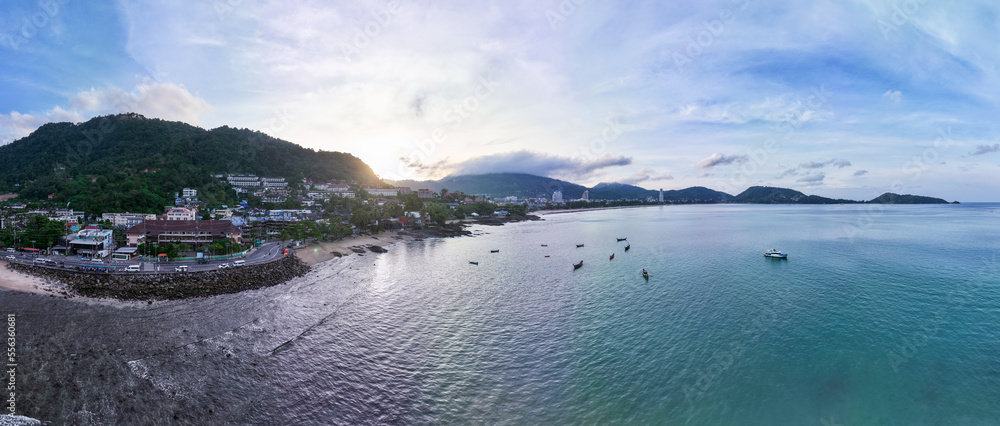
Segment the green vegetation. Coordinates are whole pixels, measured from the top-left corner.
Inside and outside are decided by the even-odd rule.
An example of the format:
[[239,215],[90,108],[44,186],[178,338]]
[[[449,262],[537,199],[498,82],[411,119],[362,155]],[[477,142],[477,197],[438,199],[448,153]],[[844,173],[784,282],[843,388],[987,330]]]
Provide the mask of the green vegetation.
[[32,215],[26,222],[26,229],[22,231],[17,231],[13,228],[0,229],[0,244],[7,247],[28,247],[41,249],[45,249],[57,245],[60,238],[66,235],[66,231],[65,222],[51,220],[45,216],[39,215]]
[[893,204],[949,204],[944,199],[923,196],[909,195],[901,195],[893,193],[886,193],[870,201],[870,203]]
[[51,200],[91,214],[122,211],[161,213],[165,205],[173,205],[173,195],[186,187],[199,189],[199,199],[210,206],[236,203],[236,196],[226,183],[213,178],[211,174],[252,173],[261,176],[284,177],[292,181],[303,178],[321,181],[345,180],[378,185],[379,179],[367,165],[350,154],[312,150],[250,130],[225,127],[206,130],[183,123],[146,118],[137,114],[121,114],[95,118],[81,124],[53,123],[44,125],[30,135],[0,148],[0,193],[17,192],[22,200]]

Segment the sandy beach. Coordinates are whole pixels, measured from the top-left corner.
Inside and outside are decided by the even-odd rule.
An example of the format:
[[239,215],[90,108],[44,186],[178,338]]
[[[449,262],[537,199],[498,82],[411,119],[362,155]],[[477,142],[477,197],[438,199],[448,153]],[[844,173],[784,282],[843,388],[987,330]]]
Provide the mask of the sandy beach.
[[[368,246],[377,246],[388,249],[390,245],[399,242],[410,241],[414,239],[413,237],[392,232],[388,232],[373,236],[362,236],[354,238],[346,238],[338,241],[318,243],[311,244],[295,249],[296,255],[310,266],[343,256],[347,256],[355,254],[354,249],[362,249],[368,253]],[[339,256],[333,253],[339,253]]]
[[553,214],[557,214],[578,212],[604,210],[619,209],[637,208],[652,207],[669,206],[672,204],[657,204],[655,205],[644,205],[624,206],[602,207],[587,208],[567,209],[561,209],[539,210],[531,212],[531,214],[541,216]]
[[38,277],[24,274],[13,271],[7,268],[7,262],[0,262],[0,288],[10,290],[34,293],[39,294],[59,294],[63,289],[59,284],[49,283]]

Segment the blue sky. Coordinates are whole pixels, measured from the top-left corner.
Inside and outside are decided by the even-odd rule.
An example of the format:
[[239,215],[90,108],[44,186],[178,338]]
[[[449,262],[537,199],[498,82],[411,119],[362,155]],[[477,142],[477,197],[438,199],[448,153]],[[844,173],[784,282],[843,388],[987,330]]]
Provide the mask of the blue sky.
[[967,201],[997,201],[1000,190],[1000,51],[995,42],[1000,29],[1000,6],[992,2],[941,3],[929,0],[789,2],[749,0],[690,2],[499,1],[453,2],[394,1],[280,2],[233,0],[181,2],[44,0],[0,3],[0,145],[24,136],[48,121],[84,121],[96,115],[128,111],[212,128],[225,125],[255,129],[312,148],[350,152],[365,160],[382,178],[438,178],[452,173],[527,172],[591,184],[614,181],[665,189],[705,186],[735,194],[752,185],[784,186],[823,196],[868,199],[890,190]]

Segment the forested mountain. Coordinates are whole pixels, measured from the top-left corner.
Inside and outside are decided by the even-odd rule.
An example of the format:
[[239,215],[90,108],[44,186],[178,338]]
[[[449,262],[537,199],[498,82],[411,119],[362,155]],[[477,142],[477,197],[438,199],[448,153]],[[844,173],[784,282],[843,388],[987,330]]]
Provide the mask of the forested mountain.
[[350,154],[312,150],[256,131],[226,127],[207,130],[183,123],[147,118],[133,113],[98,117],[83,123],[53,123],[44,125],[28,136],[0,148],[0,192],[17,192],[22,199],[47,199],[51,193],[55,202],[70,202],[71,208],[93,213],[111,211],[162,212],[164,205],[173,204],[173,194],[187,187],[199,189],[199,197],[210,203],[227,199],[226,185],[213,178],[212,174],[245,173],[294,179],[308,178],[320,181],[336,179],[353,180],[362,183],[374,183],[379,180],[369,166]]
[[836,199],[832,199],[824,197],[812,195],[806,195],[801,192],[790,189],[773,187],[759,186],[752,186],[731,199],[730,202],[735,203],[762,204],[834,204],[857,203],[857,201]]
[[903,195],[888,192],[870,201],[870,203],[893,204],[949,204],[946,200],[931,197],[911,195],[907,194]]
[[[561,190],[565,200],[581,198],[585,190],[589,191],[589,199],[597,200],[644,199],[648,197],[658,199],[659,191],[646,189],[631,185],[619,183],[600,183],[591,188],[556,179],[521,173],[495,173],[476,175],[455,175],[446,177],[440,180],[418,181],[410,180],[391,182],[397,186],[405,186],[417,189],[460,191],[469,194],[485,195],[496,197],[516,196],[520,198],[551,198],[554,190]],[[692,201],[723,202],[733,197],[728,194],[702,187],[693,187],[684,189],[664,191],[664,201]]]
[[429,189],[435,191],[446,189],[450,191],[461,191],[467,194],[485,195],[496,197],[516,196],[520,198],[551,198],[553,192],[558,189],[562,192],[565,199],[581,198],[586,187],[561,180],[521,173],[495,173],[476,175],[457,175],[449,176],[439,180],[421,181],[406,180],[391,182],[397,186],[406,186],[415,189]]

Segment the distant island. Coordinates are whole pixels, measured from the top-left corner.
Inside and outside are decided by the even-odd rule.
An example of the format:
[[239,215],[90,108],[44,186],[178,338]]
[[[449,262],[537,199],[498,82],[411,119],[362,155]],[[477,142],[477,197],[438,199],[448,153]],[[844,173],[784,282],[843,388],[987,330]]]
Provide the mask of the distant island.
[[931,197],[911,195],[901,195],[888,192],[869,201],[860,201],[841,199],[834,199],[813,195],[806,195],[801,192],[785,188],[761,186],[753,186],[733,198],[728,202],[747,204],[855,204],[860,203],[883,204],[950,204],[946,200]]

